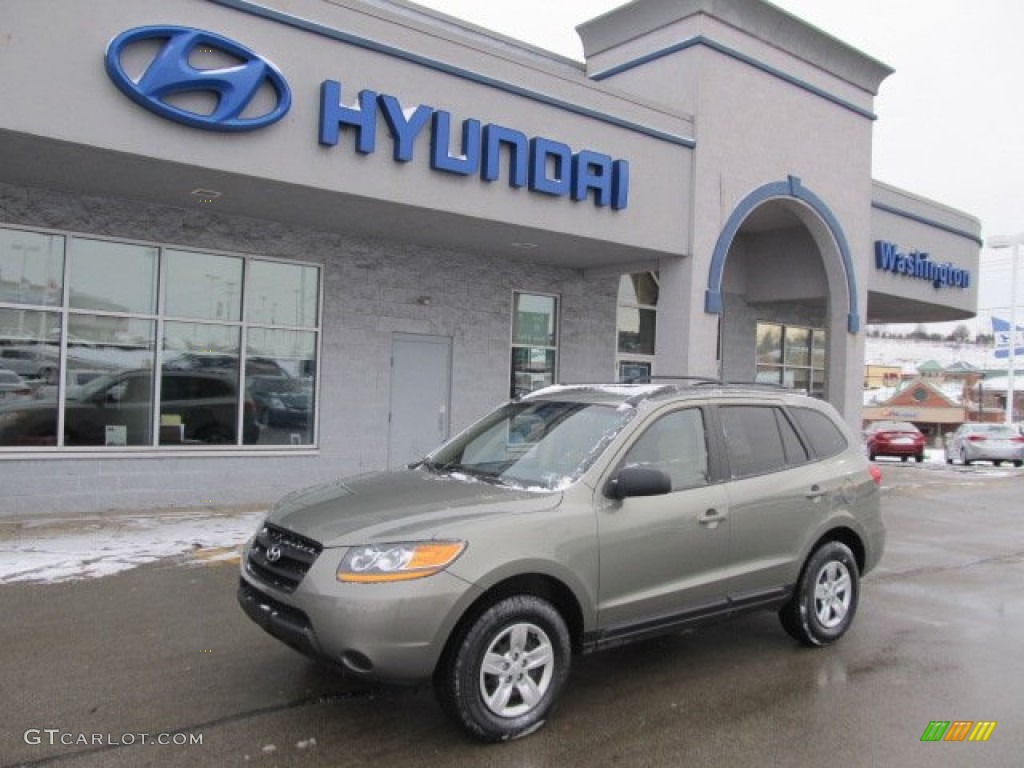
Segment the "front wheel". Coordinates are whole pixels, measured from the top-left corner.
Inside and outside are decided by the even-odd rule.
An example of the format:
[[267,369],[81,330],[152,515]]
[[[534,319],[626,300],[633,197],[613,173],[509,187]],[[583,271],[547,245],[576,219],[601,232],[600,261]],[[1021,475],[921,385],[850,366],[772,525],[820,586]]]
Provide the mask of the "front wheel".
[[823,544],[811,554],[805,565],[791,600],[778,612],[784,630],[795,639],[808,646],[822,646],[836,641],[847,631],[853,620],[859,600],[859,570],[851,550],[839,541],[831,541]]
[[468,733],[481,741],[496,742],[528,735],[542,726],[568,675],[571,656],[569,634],[563,618],[549,602],[531,595],[520,595],[507,598],[491,606],[456,637],[435,673],[435,691],[443,709]]

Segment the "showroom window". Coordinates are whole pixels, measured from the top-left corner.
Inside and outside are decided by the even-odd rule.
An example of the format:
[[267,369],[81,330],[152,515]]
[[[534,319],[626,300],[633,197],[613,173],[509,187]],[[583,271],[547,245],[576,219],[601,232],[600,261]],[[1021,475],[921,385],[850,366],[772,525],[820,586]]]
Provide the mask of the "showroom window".
[[756,338],[757,382],[772,383],[804,390],[813,396],[823,399],[825,390],[826,336],[824,329],[795,326],[764,322],[757,322]]
[[621,276],[619,285],[617,315],[617,369],[619,381],[627,382],[649,377],[652,372],[656,350],[656,329],[657,307],[660,287],[658,272],[641,272]]
[[11,370],[23,385],[0,393],[0,448],[187,449],[212,446],[309,446],[315,443],[316,368],[319,344],[320,270],[316,266],[70,235],[0,228],[0,370]]
[[515,292],[514,297],[512,339],[510,395],[516,397],[555,383],[557,371],[558,297],[551,295],[520,293]]

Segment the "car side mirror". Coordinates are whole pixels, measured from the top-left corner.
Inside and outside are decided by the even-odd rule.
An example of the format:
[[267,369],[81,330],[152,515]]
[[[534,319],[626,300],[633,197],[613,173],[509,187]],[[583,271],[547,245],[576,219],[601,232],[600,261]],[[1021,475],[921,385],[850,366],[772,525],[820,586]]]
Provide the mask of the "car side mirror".
[[639,467],[628,467],[622,469],[611,478],[606,485],[605,494],[608,498],[617,499],[663,495],[670,493],[672,489],[671,479],[665,472],[656,469]]

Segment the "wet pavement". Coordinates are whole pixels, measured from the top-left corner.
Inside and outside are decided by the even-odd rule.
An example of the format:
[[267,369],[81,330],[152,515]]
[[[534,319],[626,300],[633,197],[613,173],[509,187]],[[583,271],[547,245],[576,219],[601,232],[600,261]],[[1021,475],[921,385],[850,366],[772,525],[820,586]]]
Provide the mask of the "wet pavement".
[[[545,729],[516,743],[484,747],[468,741],[444,718],[430,691],[378,689],[346,681],[270,639],[244,617],[235,603],[236,566],[220,557],[203,557],[188,551],[106,577],[59,582],[0,584],[3,650],[0,656],[0,764],[74,766],[452,766],[559,766],[1021,766],[1024,762],[1024,504],[1024,473],[1018,470],[881,463],[889,541],[882,565],[865,579],[858,614],[851,632],[837,645],[812,651],[795,645],[768,613],[577,659],[561,702]],[[931,721],[992,721],[997,724],[986,742],[921,742]],[[27,546],[31,535],[22,530],[19,546]]]

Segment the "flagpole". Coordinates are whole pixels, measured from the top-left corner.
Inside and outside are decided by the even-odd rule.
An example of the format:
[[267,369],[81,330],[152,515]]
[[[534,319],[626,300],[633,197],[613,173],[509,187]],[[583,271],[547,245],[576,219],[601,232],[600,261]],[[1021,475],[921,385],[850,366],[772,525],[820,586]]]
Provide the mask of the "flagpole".
[[1007,393],[1005,420],[1008,425],[1014,425],[1014,402],[1015,394],[1014,381],[1017,338],[1017,277],[1019,262],[1020,243],[1024,242],[1024,233],[1019,233],[1013,236],[994,236],[989,238],[987,242],[988,247],[995,249],[1012,247],[1012,266],[1010,308],[1010,324],[1008,358]]

